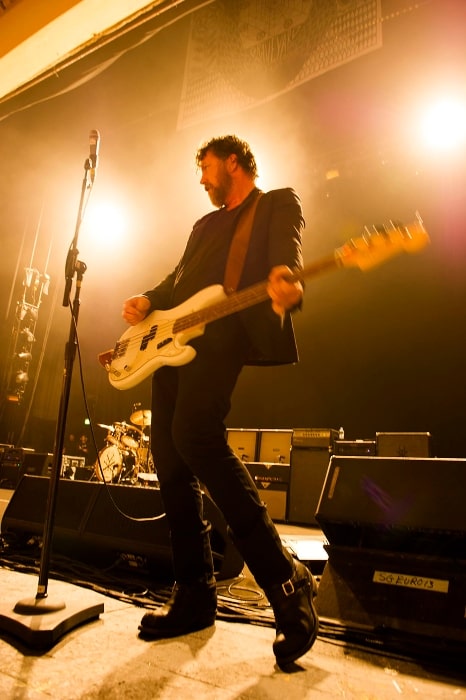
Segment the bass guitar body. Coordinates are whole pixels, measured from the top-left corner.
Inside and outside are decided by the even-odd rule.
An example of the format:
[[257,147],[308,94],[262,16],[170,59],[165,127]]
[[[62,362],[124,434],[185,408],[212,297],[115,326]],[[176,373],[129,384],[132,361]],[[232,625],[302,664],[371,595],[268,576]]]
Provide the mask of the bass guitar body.
[[[226,299],[226,295],[221,285],[213,285],[203,289],[178,306],[165,311],[156,310],[151,313],[141,322],[129,328],[120,338],[112,352],[100,359],[108,372],[110,383],[116,388],[125,390],[133,387],[164,365],[181,366],[191,361],[196,355],[195,349],[186,343],[204,333],[206,323],[201,320],[196,324],[196,313]],[[182,323],[184,318],[190,318],[189,324]]]

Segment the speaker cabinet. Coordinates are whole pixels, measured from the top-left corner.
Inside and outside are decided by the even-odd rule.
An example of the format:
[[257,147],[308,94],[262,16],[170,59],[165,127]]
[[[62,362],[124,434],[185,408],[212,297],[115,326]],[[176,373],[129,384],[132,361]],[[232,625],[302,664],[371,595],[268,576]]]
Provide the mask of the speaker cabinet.
[[355,631],[372,632],[385,638],[393,644],[401,644],[412,653],[417,649],[431,649],[437,647],[445,654],[448,640],[455,646],[460,642],[463,647],[463,660],[466,640],[466,562],[438,557],[350,547],[341,547],[330,545],[328,549],[328,558],[320,582],[316,605],[320,617],[334,620]]
[[53,455],[49,453],[42,453],[26,450],[22,448],[12,448],[4,451],[0,464],[0,488],[15,489],[19,482],[22,476],[26,474],[42,476],[47,476],[51,471],[53,459]]
[[259,442],[258,461],[279,464],[290,465],[290,454],[291,454],[293,430],[259,430]]
[[227,429],[227,442],[238,458],[245,463],[256,461],[257,455],[258,430],[248,429]]
[[378,432],[376,435],[377,455],[387,457],[430,457],[431,453],[431,436],[429,432],[410,433],[404,432],[400,433],[390,432]]
[[[59,479],[52,546],[53,551],[78,560],[91,563],[101,568],[111,566],[116,562],[126,562],[134,568],[138,567],[154,576],[172,576],[169,533],[159,489]],[[47,497],[50,480],[44,477],[23,476],[6,509],[1,524],[2,534],[13,533],[26,538],[43,533]],[[244,562],[229,537],[223,516],[208,495],[204,493],[203,500],[205,518],[212,524],[211,540],[217,579],[233,578],[241,572]]]
[[446,639],[453,644],[466,642],[466,510],[463,503],[466,490],[466,459],[450,459],[332,456],[316,514],[316,518],[328,540],[328,560],[321,579],[317,606],[320,616],[334,619],[351,627],[378,630],[397,635],[416,635],[416,643],[429,647]]
[[287,517],[287,511],[288,493],[290,474],[290,466],[285,464],[261,463],[247,463],[246,466],[259,492],[260,497],[267,507],[268,512],[272,520],[281,521],[286,521]]
[[291,465],[288,510],[288,519],[290,523],[318,526],[315,515],[328,468],[330,456],[328,448],[302,448],[294,446],[291,455]]

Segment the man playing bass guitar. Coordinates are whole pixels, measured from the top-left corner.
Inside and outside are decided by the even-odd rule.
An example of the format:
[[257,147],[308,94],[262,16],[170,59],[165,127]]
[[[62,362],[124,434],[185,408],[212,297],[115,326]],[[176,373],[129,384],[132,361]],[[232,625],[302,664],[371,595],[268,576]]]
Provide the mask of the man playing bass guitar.
[[123,317],[131,326],[140,322],[152,311],[169,309],[181,304],[210,285],[224,285],[227,295],[231,290],[225,277],[232,240],[239,232],[239,223],[252,205],[256,207],[236,286],[239,290],[267,279],[268,300],[210,322],[188,344],[196,351],[192,360],[178,366],[163,365],[153,373],[151,441],[161,494],[170,529],[175,583],[170,599],[159,609],[145,614],[139,627],[141,636],[153,639],[180,635],[215,624],[217,598],[208,524],[203,517],[201,487],[202,483],[225,518],[233,540],[274,611],[277,635],[272,646],[278,665],[284,667],[306,653],[312,647],[318,633],[318,620],[313,601],[317,586],[309,570],[287,552],[248,471],[226,442],[225,420],[230,408],[231,395],[243,366],[294,363],[298,359],[291,314],[302,303],[303,285],[289,274],[302,268],[301,238],[304,224],[299,198],[290,187],[262,193],[256,188],[257,166],[248,143],[233,135],[211,139],[197,150],[196,162],[201,174],[200,181],[216,209],[196,222],[181,258],[175,269],[152,289],[124,301]]

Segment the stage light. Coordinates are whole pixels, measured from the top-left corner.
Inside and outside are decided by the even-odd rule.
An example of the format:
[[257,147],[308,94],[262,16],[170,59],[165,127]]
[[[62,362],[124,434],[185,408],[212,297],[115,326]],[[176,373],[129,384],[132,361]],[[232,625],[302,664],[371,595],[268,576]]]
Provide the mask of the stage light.
[[35,340],[35,338],[32,332],[27,328],[23,328],[21,331],[21,335],[27,336],[26,337],[26,341],[30,343],[34,342]]
[[82,231],[83,235],[83,243],[88,250],[99,252],[103,249],[107,253],[121,252],[122,248],[127,249],[124,243],[124,239],[128,231],[128,227],[125,214],[123,210],[117,203],[108,201],[95,204],[90,204],[85,217]]
[[16,359],[24,361],[29,361],[33,358],[32,357],[31,353],[27,352],[21,352],[16,354]]
[[22,304],[19,304],[19,318],[21,321],[26,320],[30,320],[37,321],[38,315],[38,308],[31,305],[23,302]]
[[430,107],[426,108],[422,117],[420,127],[420,135],[423,145],[430,151],[441,153],[456,151],[462,152],[466,145],[466,104],[457,98],[445,97],[433,103]]
[[15,380],[17,385],[26,384],[29,380],[28,373],[24,371],[20,371],[16,373],[16,377]]
[[340,173],[338,168],[333,168],[328,170],[327,170],[325,174],[325,179],[328,181],[337,179],[340,177]]
[[27,287],[29,288],[31,285],[34,269],[30,268],[25,268],[25,272],[23,284]]
[[48,295],[49,291],[50,281],[50,277],[48,274],[44,273],[41,277],[42,288],[42,292],[44,295]]

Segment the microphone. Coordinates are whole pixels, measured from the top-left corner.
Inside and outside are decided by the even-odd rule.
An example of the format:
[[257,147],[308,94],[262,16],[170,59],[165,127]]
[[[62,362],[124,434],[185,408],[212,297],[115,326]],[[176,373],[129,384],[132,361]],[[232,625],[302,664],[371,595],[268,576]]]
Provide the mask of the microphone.
[[89,141],[90,153],[89,160],[90,180],[93,184],[95,177],[95,172],[97,168],[100,143],[100,134],[98,130],[92,129],[89,134]]

